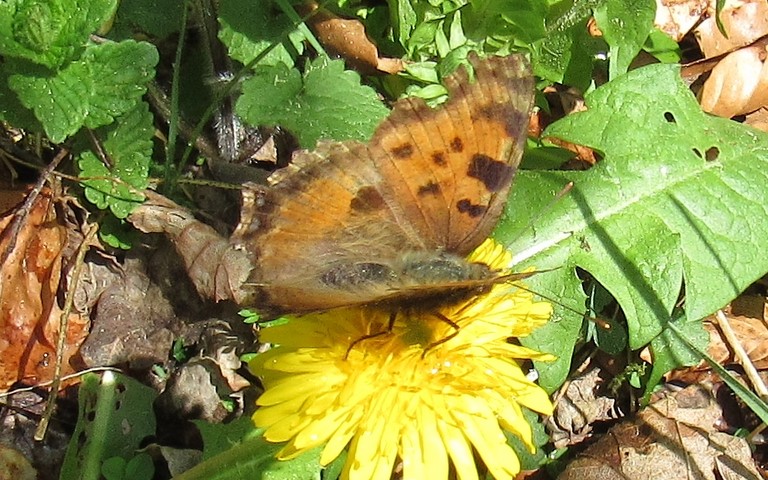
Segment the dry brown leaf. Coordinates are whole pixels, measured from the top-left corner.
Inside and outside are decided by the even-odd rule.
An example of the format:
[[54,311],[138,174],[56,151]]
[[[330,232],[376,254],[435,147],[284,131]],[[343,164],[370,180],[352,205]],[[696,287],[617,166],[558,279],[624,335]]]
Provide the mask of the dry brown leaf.
[[600,369],[595,368],[570,382],[567,387],[555,401],[555,411],[553,415],[547,418],[545,423],[555,447],[560,448],[580,443],[591,435],[593,422],[617,418],[613,412],[615,407],[615,400],[606,396]]
[[[736,299],[725,313],[732,330],[751,361],[758,370],[768,370],[768,326],[764,319],[765,298],[756,296],[743,296]],[[709,316],[703,324],[710,337],[707,350],[707,354],[720,365],[728,365],[736,363],[733,351],[720,330],[713,316]],[[712,381],[717,381],[717,376],[703,359],[697,366],[674,370],[665,377],[667,381],[677,380],[689,384],[701,382],[703,378]],[[651,362],[650,352],[646,349],[641,354],[641,358]],[[733,315],[733,312],[751,314],[756,316]]]
[[[763,320],[755,318],[742,316],[728,316],[729,322],[740,343],[757,369],[762,370],[768,368],[768,329]],[[735,360],[731,350],[716,325],[710,320],[706,320],[704,325],[710,335],[710,341],[707,353],[717,362],[722,365],[733,364]]]
[[714,1],[710,4],[708,13],[709,17],[700,23],[695,32],[700,47],[706,58],[712,57],[735,50],[750,44],[768,33],[768,3],[764,0],[728,0],[720,14],[720,19],[727,35],[727,39],[720,31],[716,22],[714,7]]
[[768,132],[768,108],[763,107],[751,113],[745,117],[744,124],[751,126],[753,128],[766,132]]
[[766,63],[766,49],[762,46],[755,45],[732,52],[724,57],[714,68],[705,83],[700,94],[700,102],[703,110],[716,115],[727,118],[752,112],[768,104],[768,67]]
[[654,23],[655,26],[678,42],[692,29],[705,13],[709,5],[709,0],[656,0],[656,13]]
[[302,13],[315,12],[306,20],[308,24],[330,55],[335,55],[345,59],[349,66],[365,74],[383,73],[396,74],[404,69],[402,60],[395,58],[379,57],[379,53],[377,48],[366,35],[364,25],[357,19],[344,19],[321,7],[315,1],[305,3]]
[[[62,313],[58,296],[66,291],[65,264],[70,259],[64,251],[75,238],[74,233],[65,226],[62,218],[57,215],[55,206],[57,202],[49,190],[43,190],[31,205],[28,212],[20,207],[6,213],[0,220],[0,256],[3,260],[0,266],[0,326],[2,333],[0,344],[0,390],[5,390],[17,381],[38,382],[50,380],[54,369],[56,354],[55,350]],[[75,353],[87,334],[89,322],[87,317],[72,311],[69,316],[69,322],[62,375],[73,371],[69,364],[70,357]],[[59,210],[63,212],[68,206],[63,202],[58,202]]]
[[666,480],[689,479],[713,480],[723,478],[760,479],[746,440],[716,431],[714,426],[722,416],[722,412],[709,389],[699,385],[694,385],[672,395],[667,395],[645,409],[631,422],[623,422],[613,428],[603,437],[572,462],[558,478],[562,480],[582,480],[620,478]]
[[163,233],[167,235],[182,258],[189,276],[198,292],[203,298],[212,299],[216,301],[233,300],[238,304],[245,305],[252,294],[247,285],[247,279],[252,267],[249,259],[245,252],[233,248],[230,243],[211,227],[199,221],[189,212],[161,195],[147,191],[147,201],[135,209],[128,218],[135,227],[144,233]]

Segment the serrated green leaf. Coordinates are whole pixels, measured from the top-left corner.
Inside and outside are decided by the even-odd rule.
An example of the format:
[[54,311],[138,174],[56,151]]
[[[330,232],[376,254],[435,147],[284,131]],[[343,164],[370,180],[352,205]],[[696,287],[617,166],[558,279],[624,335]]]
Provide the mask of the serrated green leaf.
[[[136,456],[136,451],[145,437],[155,434],[155,418],[153,413],[152,404],[156,396],[155,391],[126,376],[109,371],[101,375],[87,374],[83,377],[79,392],[79,413],[78,422],[67,450],[61,472],[61,478],[75,478],[85,480],[98,480],[101,476],[101,470],[103,462],[114,457],[120,457],[128,463]],[[108,462],[108,468],[114,468],[115,460]]]
[[70,64],[54,74],[19,63],[14,64],[16,72],[9,77],[9,85],[26,107],[33,110],[49,138],[55,143],[61,142],[84,126],[94,128],[109,124],[118,116],[128,111],[138,103],[146,90],[146,84],[154,75],[154,67],[158,61],[157,50],[146,42],[125,41],[118,43],[107,43],[99,45],[89,45],[79,60]]
[[[665,328],[685,277],[686,311],[688,318],[701,318],[732,300],[745,287],[768,271],[768,259],[761,252],[762,239],[768,235],[768,189],[768,136],[728,120],[711,117],[702,112],[693,95],[680,80],[678,67],[652,64],[610,82],[586,97],[588,111],[570,116],[550,126],[544,135],[595,148],[605,156],[591,171],[562,174],[542,172],[522,176],[509,203],[509,211],[496,233],[516,255],[517,262],[558,270],[531,278],[547,285],[546,292],[554,296],[579,284],[576,276],[556,273],[580,267],[588,271],[618,299],[626,315],[632,350],[644,346]],[[570,337],[551,337],[546,331],[535,340],[540,344],[559,344],[560,352],[577,339]],[[568,180],[576,182],[573,190],[545,213],[540,212]],[[532,217],[541,214],[532,228],[523,228]],[[517,197],[517,191],[530,193],[525,197]]]
[[10,73],[7,68],[0,68],[0,119],[17,128],[25,129],[31,132],[42,132],[43,128],[39,121],[35,117],[32,111],[25,107],[20,101],[17,94],[8,87],[8,77]]
[[260,66],[283,64],[289,66],[294,66],[293,52],[297,55],[303,52],[303,36],[280,10],[270,0],[255,0],[249,3],[248,8],[243,8],[243,3],[235,0],[221,0],[219,4],[219,20],[220,24],[219,39],[227,46],[230,57],[246,65],[268,49],[272,48],[259,63]]
[[641,49],[649,35],[653,26],[656,4],[654,0],[605,0],[595,9],[594,16],[597,24],[610,48],[609,79],[612,79],[628,71],[630,65]]
[[376,127],[388,112],[378,99],[374,89],[361,85],[358,73],[344,70],[343,62],[320,58],[311,64],[302,78],[299,72],[284,65],[260,68],[254,76],[243,83],[242,93],[236,105],[236,111],[243,120],[253,125],[281,125],[296,135],[302,147],[311,149],[320,138],[340,140],[349,139],[365,140],[370,137]]
[[36,0],[13,0],[0,3],[0,54],[9,57],[22,58],[50,68],[57,68],[73,58],[83,50],[88,36],[96,30],[113,15],[117,6],[117,0],[50,0],[43,2]]
[[103,152],[112,164],[109,168],[94,150],[85,150],[78,156],[77,161],[82,176],[87,178],[83,181],[86,199],[101,209],[109,208],[117,218],[124,219],[143,198],[141,192],[148,184],[148,173],[152,150],[152,138],[154,131],[151,114],[146,103],[141,102],[134,109],[118,119],[114,124],[95,131],[94,135],[103,141]]

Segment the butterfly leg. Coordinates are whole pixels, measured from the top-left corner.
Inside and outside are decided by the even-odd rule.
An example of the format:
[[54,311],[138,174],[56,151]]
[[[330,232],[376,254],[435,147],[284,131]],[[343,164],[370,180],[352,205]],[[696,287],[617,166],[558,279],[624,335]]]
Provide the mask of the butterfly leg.
[[441,321],[447,324],[455,330],[452,333],[444,337],[437,341],[430,344],[425,347],[421,356],[422,360],[430,350],[448,341],[453,338],[458,334],[460,329],[459,325],[441,313],[439,312],[434,312],[435,317],[436,317]]
[[365,335],[355,340],[349,345],[344,357],[345,361],[347,359],[352,349],[363,341],[378,337],[387,334],[391,333],[397,316],[397,312],[393,310],[389,316],[387,327],[386,329],[376,333],[370,334]]

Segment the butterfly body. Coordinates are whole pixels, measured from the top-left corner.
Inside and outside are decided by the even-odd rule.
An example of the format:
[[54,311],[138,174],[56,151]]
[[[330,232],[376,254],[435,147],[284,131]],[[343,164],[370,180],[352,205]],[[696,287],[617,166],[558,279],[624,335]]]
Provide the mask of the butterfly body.
[[321,142],[313,152],[299,152],[292,165],[270,176],[270,186],[252,185],[245,189],[242,218],[232,240],[253,255],[256,265],[251,278],[256,294],[253,304],[275,313],[300,313],[351,305],[408,302],[432,303],[433,299],[466,297],[486,289],[506,277],[486,266],[463,259],[489,235],[501,212],[522,152],[533,95],[533,82],[527,62],[520,56],[471,59],[477,79],[472,83],[463,69],[446,80],[450,100],[434,110],[419,99],[399,100],[368,142]]

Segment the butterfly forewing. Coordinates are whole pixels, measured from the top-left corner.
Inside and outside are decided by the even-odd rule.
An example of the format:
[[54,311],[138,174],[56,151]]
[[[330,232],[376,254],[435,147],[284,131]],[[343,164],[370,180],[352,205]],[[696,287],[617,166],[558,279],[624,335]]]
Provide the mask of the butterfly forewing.
[[[477,278],[476,268],[461,265],[461,258],[486,238],[497,221],[522,154],[529,111],[533,101],[533,82],[527,60],[518,55],[480,60],[470,56],[476,79],[470,82],[464,69],[446,79],[449,101],[433,110],[420,99],[399,100],[367,144],[358,142],[322,142],[314,152],[300,152],[293,166],[272,175],[269,186],[251,186],[244,194],[243,214],[232,241],[253,254],[255,266],[251,279],[257,293],[256,306],[282,313],[321,310],[342,306],[434,296],[502,281],[489,269],[485,278]],[[408,258],[417,258],[417,265],[441,264],[445,257],[457,262],[459,275],[449,280],[410,277],[408,272],[416,271]]]

